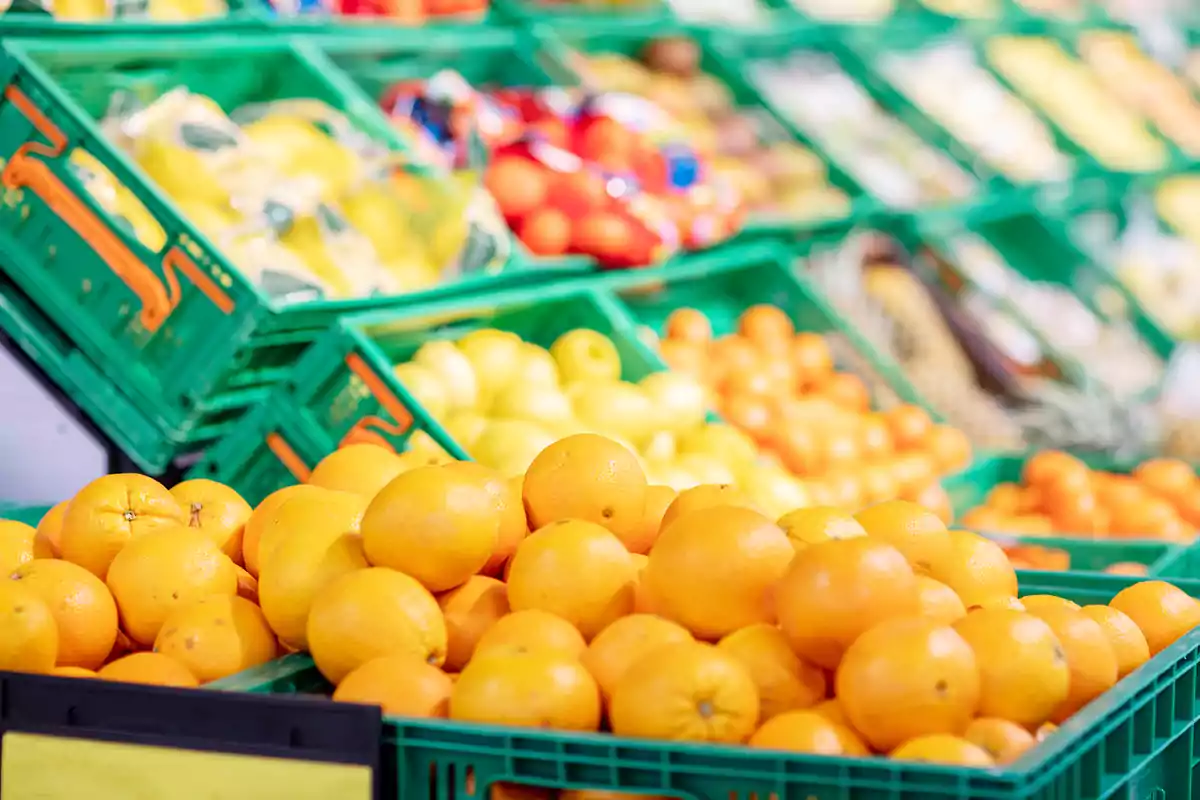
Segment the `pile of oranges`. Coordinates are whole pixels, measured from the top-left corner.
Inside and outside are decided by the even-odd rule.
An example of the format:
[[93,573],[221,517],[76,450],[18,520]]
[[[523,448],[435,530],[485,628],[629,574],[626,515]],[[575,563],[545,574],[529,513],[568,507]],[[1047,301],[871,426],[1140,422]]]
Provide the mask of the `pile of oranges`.
[[634,453],[604,436],[579,433],[541,450],[523,475],[510,479],[476,463],[417,464],[375,444],[350,445],[323,459],[305,485],[283,488],[251,511],[224,487],[192,481],[169,492],[143,476],[109,476],[91,484],[34,530],[9,525],[2,533],[5,581],[0,581],[0,668],[181,685],[204,683],[287,651],[308,651],[338,700],[379,704],[388,714],[667,740],[713,742],[831,756],[880,754],[899,759],[982,766],[1009,762],[1200,622],[1200,602],[1162,581],[1133,583],[1105,606],[1083,606],[1049,595],[1020,597],[1013,565],[998,545],[974,533],[950,530],[932,511],[895,499],[850,514],[830,507],[801,508],[773,521],[733,486],[705,484],[680,492],[649,484]]
[[[1021,570],[1067,571],[1072,569],[1072,556],[1066,549],[1032,544],[1000,542],[1001,546],[1015,568]],[[1101,571],[1110,574],[1137,576],[1144,576],[1148,574],[1148,565],[1136,562],[1115,562],[1104,567]]]
[[937,478],[968,466],[972,456],[970,442],[961,430],[934,422],[921,407],[902,404],[881,412],[872,412],[870,393],[860,377],[837,371],[828,345],[820,334],[797,331],[786,313],[774,305],[755,305],[739,316],[735,333],[714,338],[710,320],[698,309],[680,308],[668,317],[659,348],[663,359],[673,370],[682,370],[703,380],[713,392],[720,415],[746,432],[794,474],[803,478],[816,503],[852,508],[899,497],[919,502],[948,516],[950,507]]
[[1060,451],[1043,451],[1031,457],[1024,465],[1020,483],[1002,483],[992,488],[983,505],[964,513],[959,524],[974,530],[1008,532],[1029,535],[1071,535],[1128,539],[1153,539],[1182,544],[1193,542],[1200,522],[1200,480],[1187,462],[1162,457],[1143,462],[1127,475],[1089,469],[1081,460]]

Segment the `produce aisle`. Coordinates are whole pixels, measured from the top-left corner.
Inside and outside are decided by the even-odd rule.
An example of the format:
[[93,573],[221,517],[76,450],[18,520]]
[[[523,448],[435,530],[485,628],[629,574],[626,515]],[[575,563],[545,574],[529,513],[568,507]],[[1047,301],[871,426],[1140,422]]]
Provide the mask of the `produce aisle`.
[[0,798],[371,798],[375,800],[755,800],[873,798],[1103,799],[1200,797],[1196,768],[1200,637],[1200,407],[1194,339],[1200,334],[1200,18],[1187,4],[1008,0],[553,2],[546,0],[147,0],[59,0],[51,11],[19,1],[0,19],[0,571]]

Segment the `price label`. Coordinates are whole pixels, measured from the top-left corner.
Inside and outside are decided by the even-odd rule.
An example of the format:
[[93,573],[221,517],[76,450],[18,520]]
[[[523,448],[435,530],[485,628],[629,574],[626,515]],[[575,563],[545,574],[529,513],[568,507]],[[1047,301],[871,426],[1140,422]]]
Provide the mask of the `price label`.
[[9,731],[0,741],[0,800],[81,800],[124,800],[135,797],[175,800],[202,797],[212,800],[230,800],[248,798],[300,800],[371,800],[373,788],[371,768],[363,765],[327,763],[231,754],[52,736]]

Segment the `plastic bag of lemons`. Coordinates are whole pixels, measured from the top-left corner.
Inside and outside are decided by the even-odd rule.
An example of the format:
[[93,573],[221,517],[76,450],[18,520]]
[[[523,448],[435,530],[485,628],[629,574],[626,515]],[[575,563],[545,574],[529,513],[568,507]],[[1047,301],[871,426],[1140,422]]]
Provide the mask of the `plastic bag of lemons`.
[[[343,115],[318,100],[291,100],[240,107],[229,114],[210,98],[177,87],[146,105],[124,102],[103,128],[128,152],[202,234],[266,294],[280,303],[353,298],[424,290],[461,273],[472,231],[468,214],[469,194],[451,180],[404,170],[401,157],[355,129]],[[155,252],[163,248],[165,237],[149,213],[124,209],[135,197],[92,157],[79,153],[81,181],[101,206],[127,220],[137,240]],[[145,230],[147,219],[158,231]]]

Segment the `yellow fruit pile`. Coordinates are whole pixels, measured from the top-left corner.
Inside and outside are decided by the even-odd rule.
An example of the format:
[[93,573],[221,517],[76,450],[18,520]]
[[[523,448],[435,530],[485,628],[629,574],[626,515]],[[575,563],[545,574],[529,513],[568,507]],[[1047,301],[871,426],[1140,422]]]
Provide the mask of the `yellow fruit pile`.
[[849,513],[826,507],[800,508],[774,520],[735,486],[704,484],[681,492],[649,483],[636,456],[616,441],[581,433],[546,446],[515,479],[475,462],[427,464],[367,443],[345,447],[320,462],[307,484],[281,489],[250,512],[228,489],[197,480],[168,492],[141,476],[112,476],[96,482],[33,529],[4,528],[0,566],[15,579],[0,584],[0,667],[113,678],[193,686],[270,658],[276,647],[309,652],[338,700],[378,704],[389,714],[680,741],[713,742],[834,756],[879,754],[899,759],[979,766],[1008,763],[1200,622],[1200,601],[1159,580],[1133,584],[1104,605],[1085,606],[1049,594],[1018,597],[1017,573],[999,545],[972,533],[947,529],[934,513],[899,499]]
[[243,527],[252,510],[234,490],[208,480],[186,481],[169,490],[143,475],[125,474],[101,477],[49,511],[35,529],[20,522],[0,521],[0,669],[183,687],[197,686],[269,661],[278,654],[276,639],[256,603],[255,581],[241,568]]

